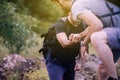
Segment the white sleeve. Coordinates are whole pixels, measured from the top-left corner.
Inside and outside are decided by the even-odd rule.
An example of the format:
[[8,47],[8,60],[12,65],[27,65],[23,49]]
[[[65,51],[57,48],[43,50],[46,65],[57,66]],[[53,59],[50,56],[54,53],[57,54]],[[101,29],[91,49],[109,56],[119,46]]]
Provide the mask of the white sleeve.
[[71,9],[72,15],[72,17],[74,21],[78,21],[77,16],[83,13],[90,12],[91,12],[90,7],[82,0],[76,0],[73,4]]

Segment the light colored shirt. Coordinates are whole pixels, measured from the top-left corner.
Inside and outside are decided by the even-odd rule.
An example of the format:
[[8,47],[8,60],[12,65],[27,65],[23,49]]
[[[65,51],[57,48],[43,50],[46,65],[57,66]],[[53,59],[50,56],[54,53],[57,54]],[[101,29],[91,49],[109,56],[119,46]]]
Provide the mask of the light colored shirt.
[[[105,0],[78,0],[74,1],[74,2],[71,9],[72,15],[74,21],[79,21],[78,16],[78,15],[91,12],[95,14],[97,16],[101,16],[106,14],[110,14],[111,13],[107,6],[106,5]],[[101,17],[102,24],[103,22],[104,27],[108,27],[112,26],[110,16],[102,18]],[[115,26],[119,26],[120,28],[120,14],[118,15],[113,16],[113,19]],[[113,4],[111,3],[109,3],[110,7],[112,7],[114,11],[115,12],[120,10],[120,8],[119,8]]]

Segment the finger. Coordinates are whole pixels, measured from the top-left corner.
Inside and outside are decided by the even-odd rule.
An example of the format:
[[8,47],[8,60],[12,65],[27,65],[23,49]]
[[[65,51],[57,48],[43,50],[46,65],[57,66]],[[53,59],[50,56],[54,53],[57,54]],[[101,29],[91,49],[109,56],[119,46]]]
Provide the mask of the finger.
[[73,34],[72,42],[73,40],[76,44],[77,42],[77,41],[74,35]]
[[84,53],[81,55],[82,59],[86,59],[86,55],[85,57]]
[[81,67],[81,63],[76,63],[74,70],[77,71],[79,71]]
[[72,40],[73,36],[74,36],[73,33],[69,35],[69,39]]
[[72,41],[72,37],[67,38],[71,41]]
[[75,43],[79,42],[79,40],[76,36],[75,38],[75,35],[73,36],[73,40]]
[[79,42],[80,42],[80,40],[77,36],[75,39],[74,37],[74,41]]
[[81,37],[77,34],[73,36],[75,37],[74,38],[78,41],[82,40],[81,39]]
[[73,37],[69,37],[69,40],[73,41]]
[[72,36],[69,36],[68,39],[71,40],[72,40]]

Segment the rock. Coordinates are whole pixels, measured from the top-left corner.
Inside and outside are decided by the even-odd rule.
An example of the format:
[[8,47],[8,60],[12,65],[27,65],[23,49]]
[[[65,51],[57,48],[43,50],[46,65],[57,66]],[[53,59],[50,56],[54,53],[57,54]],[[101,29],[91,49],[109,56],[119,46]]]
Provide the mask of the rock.
[[99,61],[100,61],[98,57],[94,54],[88,54],[90,55],[86,55],[86,60],[83,61],[81,65],[81,67],[79,71],[76,71],[76,73],[75,80],[96,80],[96,73],[98,66]]
[[15,80],[13,79],[18,80],[23,80],[23,78],[24,74],[30,71],[31,70],[35,69],[39,69],[39,65],[41,64],[38,64],[34,61],[36,60],[30,59],[26,59],[19,55],[15,54],[10,54],[12,55],[8,55],[8,56],[3,58],[0,62],[0,80]]
[[[75,80],[99,80],[97,78],[97,74],[96,74],[99,62],[100,64],[101,62],[98,57],[94,54],[89,54],[86,56],[87,59],[83,61],[82,65],[81,63],[81,67],[79,71],[76,71],[75,78]],[[120,58],[116,64],[115,63],[117,73],[120,79]]]

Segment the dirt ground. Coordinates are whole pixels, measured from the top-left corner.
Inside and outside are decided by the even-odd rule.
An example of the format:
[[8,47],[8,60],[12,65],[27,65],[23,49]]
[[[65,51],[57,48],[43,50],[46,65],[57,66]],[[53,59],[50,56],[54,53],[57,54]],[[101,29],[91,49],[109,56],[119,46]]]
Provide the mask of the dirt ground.
[[[97,75],[96,72],[97,74],[98,63],[100,63],[101,62],[97,56],[98,55],[93,54],[89,54],[88,56],[87,54],[87,59],[82,65],[79,71],[76,71],[76,73],[75,80],[99,80],[97,79]],[[114,65],[116,65],[116,69],[119,77],[120,75],[120,60],[118,60],[118,62]]]
[[[30,70],[32,70],[32,72],[35,72],[35,79],[33,79],[31,77],[33,77],[33,74],[32,74],[26,77],[29,77],[32,79],[19,79],[18,78],[16,75],[17,79],[15,80],[50,80],[47,78],[49,78],[47,72],[45,65],[45,63],[43,57],[40,57],[40,58],[36,60],[30,59],[27,60],[22,57],[23,56],[18,55],[14,54],[16,55],[10,55],[4,58],[0,61],[0,80],[7,80],[7,77],[9,80],[13,80],[12,78],[10,79],[9,76],[12,77],[13,77],[13,74],[17,75],[16,74],[16,70],[18,75],[19,72],[19,74],[23,74],[23,76],[26,72],[30,71],[31,72]],[[100,61],[94,48],[90,45],[90,48],[89,49],[91,54],[87,54],[86,56],[86,60],[84,60],[82,64],[79,64],[80,62],[77,61],[78,63],[78,66],[82,66],[80,68],[80,70],[76,71],[75,78],[75,80],[97,80],[97,76],[96,74],[98,66],[98,64],[102,61]],[[116,64],[116,69],[119,77],[120,75],[120,59]],[[39,72],[34,71],[34,69],[37,70],[35,69],[39,69]],[[10,73],[9,75],[8,77],[8,71]],[[40,76],[39,75],[43,76],[42,77],[42,78]],[[11,74],[11,72],[12,72],[14,73]],[[39,79],[39,77],[41,78],[42,79]],[[44,71],[44,75],[43,73]],[[37,76],[38,78],[36,78]]]

